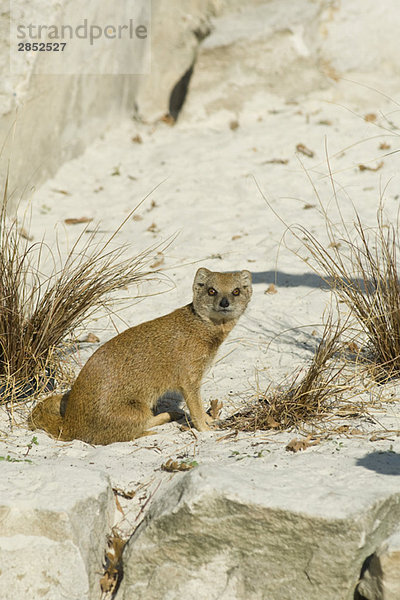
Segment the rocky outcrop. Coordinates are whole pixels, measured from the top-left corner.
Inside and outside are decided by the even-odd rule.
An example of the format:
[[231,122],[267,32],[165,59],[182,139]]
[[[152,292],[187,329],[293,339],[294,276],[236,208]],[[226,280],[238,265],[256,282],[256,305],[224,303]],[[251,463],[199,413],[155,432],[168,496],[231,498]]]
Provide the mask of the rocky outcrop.
[[[219,111],[228,111],[237,117],[246,103],[249,108],[257,95],[263,94],[267,105],[268,94],[277,95],[288,101],[298,101],[311,92],[329,93],[328,98],[337,102],[349,100],[361,102],[365,96],[365,85],[375,87],[377,101],[380,93],[399,93],[398,79],[399,69],[396,58],[400,52],[400,41],[396,32],[400,26],[400,16],[395,0],[390,0],[384,4],[368,0],[360,6],[359,0],[342,2],[298,0],[294,3],[290,0],[271,0],[261,3],[245,3],[236,11],[221,13],[211,20],[211,32],[201,45],[190,84],[188,97],[181,118],[194,121],[207,118]],[[381,37],[381,31],[385,32],[385,43]],[[272,108],[274,100],[269,98]]]
[[365,571],[358,586],[357,591],[367,600],[398,600],[400,597],[400,531],[398,528],[388,539],[384,541],[373,555],[368,558]]
[[94,600],[100,597],[99,575],[107,544],[106,535],[110,530],[114,512],[114,501],[112,491],[107,477],[98,472],[53,464],[47,468],[28,464],[3,462],[0,489],[0,597],[4,600],[44,598],[51,600],[63,598],[70,600]]
[[124,554],[124,578],[118,598],[125,600],[176,599],[194,597],[204,600],[260,600],[264,598],[271,600],[352,600],[363,562],[396,526],[400,517],[400,495],[396,476],[382,477],[380,489],[371,483],[376,476],[353,461],[307,455],[294,457],[287,469],[270,462],[259,468],[204,466],[176,479],[154,503],[146,520],[131,539]]

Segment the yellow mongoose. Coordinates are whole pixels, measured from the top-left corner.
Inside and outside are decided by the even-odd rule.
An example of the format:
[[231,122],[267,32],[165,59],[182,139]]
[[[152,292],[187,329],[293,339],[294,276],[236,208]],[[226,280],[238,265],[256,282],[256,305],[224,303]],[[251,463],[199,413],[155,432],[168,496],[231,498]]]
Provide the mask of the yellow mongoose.
[[204,372],[211,363],[220,345],[235,325],[247,306],[252,294],[251,275],[249,271],[230,273],[213,272],[201,267],[196,273],[193,285],[193,302],[166,315],[129,329],[111,339],[97,350],[85,364],[71,390],[63,395],[51,396],[36,406],[30,416],[30,428],[43,428],[53,436],[62,440],[80,439],[91,444],[105,444],[131,440],[146,434],[148,428],[166,423],[174,418],[174,414],[166,412],[154,416],[153,412],[158,398],[166,392],[172,390],[181,392],[186,402],[194,426],[201,432],[209,429],[210,418],[206,413],[201,401],[200,388]]

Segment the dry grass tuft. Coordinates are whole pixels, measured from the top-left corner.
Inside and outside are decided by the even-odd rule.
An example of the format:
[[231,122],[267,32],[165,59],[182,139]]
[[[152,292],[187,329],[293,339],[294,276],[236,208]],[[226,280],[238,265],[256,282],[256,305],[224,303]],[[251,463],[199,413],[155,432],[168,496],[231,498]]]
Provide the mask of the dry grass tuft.
[[331,243],[327,245],[320,241],[305,228],[301,228],[299,237],[311,255],[317,270],[329,284],[341,301],[345,303],[355,317],[359,328],[367,337],[370,369],[377,380],[383,381],[400,376],[400,286],[397,254],[399,242],[397,228],[384,222],[381,207],[377,216],[377,228],[366,230],[356,212],[355,233],[351,238],[346,229],[346,235],[339,238],[331,223],[327,221],[327,228]]
[[323,331],[322,337],[311,363],[305,375],[300,379],[300,371],[287,388],[282,385],[277,389],[272,391],[268,390],[258,398],[257,402],[227,419],[225,425],[229,427],[243,431],[290,429],[322,419],[328,412],[333,399],[345,389],[339,383],[339,376],[345,365],[337,367],[335,359],[341,349],[341,335],[344,329],[338,322],[334,327],[329,317]]
[[43,241],[35,243],[21,236],[16,220],[7,217],[7,189],[6,185],[0,216],[0,402],[20,400],[52,388],[64,377],[63,358],[63,348],[68,337],[100,308],[111,307],[111,293],[146,279],[150,274],[146,267],[153,257],[155,248],[150,248],[131,258],[126,258],[126,246],[111,248],[111,243],[126,220],[106,242],[100,243],[95,241],[96,230],[90,235],[83,231],[64,261],[56,257]]

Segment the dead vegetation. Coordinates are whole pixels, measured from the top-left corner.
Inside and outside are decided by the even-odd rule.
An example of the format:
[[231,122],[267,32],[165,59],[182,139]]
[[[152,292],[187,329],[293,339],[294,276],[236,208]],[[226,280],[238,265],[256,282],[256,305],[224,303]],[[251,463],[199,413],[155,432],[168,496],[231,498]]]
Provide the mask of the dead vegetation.
[[381,382],[391,378],[400,376],[400,284],[398,272],[398,228],[384,221],[382,207],[378,211],[376,227],[367,229],[363,224],[358,214],[355,213],[354,234],[350,235],[345,229],[345,234],[339,237],[331,222],[326,222],[330,245],[320,241],[305,228],[300,228],[300,237],[312,258],[315,270],[326,280],[341,302],[346,304],[351,315],[355,317],[358,329],[367,341],[363,359],[368,361],[370,373]]
[[306,423],[314,423],[319,421],[330,412],[332,403],[337,403],[338,396],[342,394],[348,387],[339,379],[345,364],[339,364],[338,360],[342,347],[341,338],[344,328],[338,323],[334,326],[329,316],[323,330],[322,336],[310,365],[302,377],[300,369],[288,385],[283,384],[272,390],[268,389],[265,393],[259,394],[256,402],[251,403],[248,408],[235,414],[226,420],[225,425],[232,428],[243,431],[269,430],[273,429],[278,430],[300,428]]
[[116,245],[114,239],[131,214],[125,220],[113,235],[104,242],[96,242],[96,229],[89,235],[83,230],[64,261],[50,249],[43,240],[33,243],[28,236],[21,236],[18,222],[7,215],[7,188],[6,184],[0,216],[0,403],[19,400],[50,389],[65,378],[64,364],[66,341],[83,322],[101,308],[109,308],[116,298],[111,298],[112,293],[142,281],[150,276],[148,265],[155,253],[155,248],[150,248],[131,257],[127,256],[126,247]]

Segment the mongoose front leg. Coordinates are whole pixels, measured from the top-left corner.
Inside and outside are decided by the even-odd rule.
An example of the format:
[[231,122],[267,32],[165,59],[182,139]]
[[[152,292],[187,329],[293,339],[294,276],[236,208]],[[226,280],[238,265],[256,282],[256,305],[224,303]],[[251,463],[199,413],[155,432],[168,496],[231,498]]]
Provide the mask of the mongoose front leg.
[[190,413],[193,424],[198,431],[205,431],[210,430],[207,420],[208,415],[206,413],[203,406],[200,394],[200,388],[196,388],[194,389],[184,389],[182,390],[184,398]]

